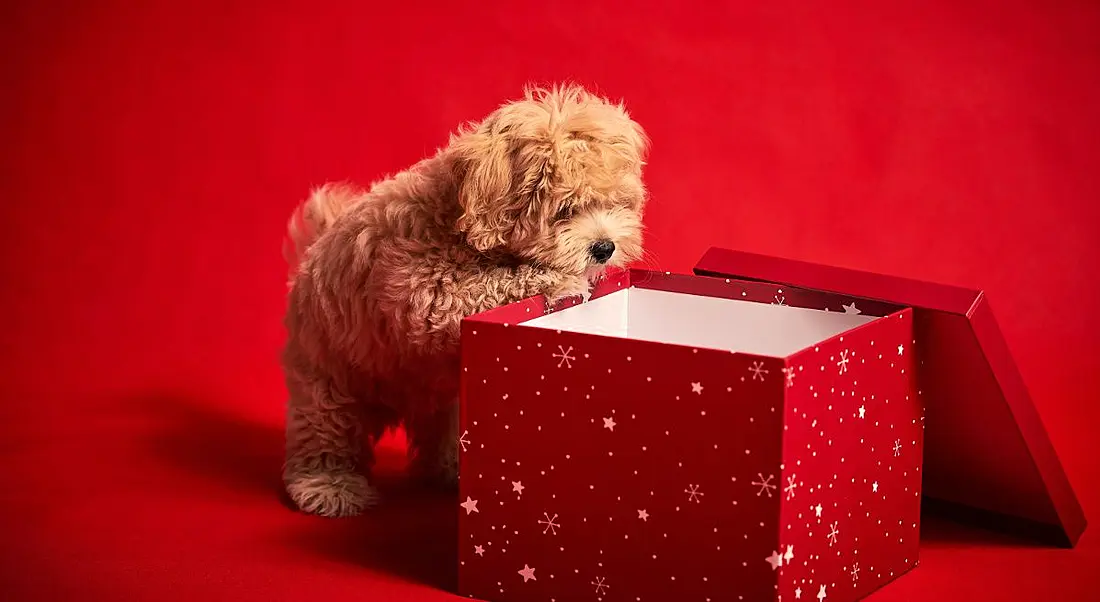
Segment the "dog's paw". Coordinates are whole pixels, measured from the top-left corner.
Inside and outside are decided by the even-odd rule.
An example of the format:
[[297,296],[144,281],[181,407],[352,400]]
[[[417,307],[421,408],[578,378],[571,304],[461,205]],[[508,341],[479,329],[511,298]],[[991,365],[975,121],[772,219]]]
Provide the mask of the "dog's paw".
[[457,488],[458,482],[458,453],[457,446],[446,446],[434,454],[418,455],[411,461],[409,470],[414,480],[428,486],[451,490]]
[[574,276],[565,276],[557,284],[547,295],[548,302],[552,306],[565,299],[580,296],[585,303],[591,298],[591,285],[587,278]]
[[355,516],[377,503],[378,499],[377,493],[368,483],[365,477],[359,474],[350,472],[337,472],[295,476],[287,482],[287,492],[299,509],[306,513],[333,518]]

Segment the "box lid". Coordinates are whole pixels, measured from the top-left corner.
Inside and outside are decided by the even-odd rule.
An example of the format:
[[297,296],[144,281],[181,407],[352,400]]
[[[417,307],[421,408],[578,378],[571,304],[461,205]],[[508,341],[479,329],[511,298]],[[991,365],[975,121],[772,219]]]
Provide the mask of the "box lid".
[[921,367],[918,382],[925,405],[925,449],[923,487],[925,506],[952,513],[994,528],[1019,532],[1073,547],[1086,527],[1084,514],[982,291],[931,283],[720,248],[710,248],[694,268],[697,275],[749,280],[850,296],[854,305],[862,301],[897,303],[914,308],[915,347]]

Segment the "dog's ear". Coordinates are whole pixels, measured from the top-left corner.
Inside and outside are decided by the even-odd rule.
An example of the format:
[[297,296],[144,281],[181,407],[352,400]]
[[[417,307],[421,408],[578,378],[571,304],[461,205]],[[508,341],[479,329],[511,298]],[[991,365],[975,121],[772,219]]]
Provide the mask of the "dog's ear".
[[487,251],[504,245],[509,228],[509,218],[514,209],[514,174],[510,146],[503,132],[495,132],[492,123],[485,123],[474,129],[456,135],[451,141],[450,150],[452,154],[454,174],[458,183],[458,200],[462,212],[457,225],[459,231],[466,235],[469,244],[480,251]]

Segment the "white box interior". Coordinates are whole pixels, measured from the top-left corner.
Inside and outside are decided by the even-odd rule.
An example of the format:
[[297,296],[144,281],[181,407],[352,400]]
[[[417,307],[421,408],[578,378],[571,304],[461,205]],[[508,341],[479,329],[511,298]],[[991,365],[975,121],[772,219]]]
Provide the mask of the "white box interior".
[[776,357],[787,356],[877,318],[868,316],[663,291],[637,288],[628,288],[573,307],[524,322],[525,326],[714,349],[720,349]]

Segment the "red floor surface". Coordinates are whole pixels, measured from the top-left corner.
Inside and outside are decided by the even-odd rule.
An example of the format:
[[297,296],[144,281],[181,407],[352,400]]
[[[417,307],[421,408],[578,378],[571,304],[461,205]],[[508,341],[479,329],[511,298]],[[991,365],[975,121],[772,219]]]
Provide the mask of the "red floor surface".
[[[392,444],[384,507],[357,520],[329,521],[303,516],[285,507],[278,482],[283,394],[277,362],[285,273],[278,250],[288,212],[310,185],[341,177],[367,181],[431,152],[461,120],[478,118],[529,81],[577,80],[624,99],[654,139],[648,181],[654,198],[647,219],[652,266],[686,272],[709,245],[717,245],[985,289],[1089,518],[1100,515],[1100,449],[1096,438],[1100,319],[1100,7],[1094,2],[925,2],[908,9],[882,3],[630,3],[392,3],[380,8],[361,2],[6,2],[0,10],[0,228],[0,405],[0,600],[446,600],[455,575],[453,501],[407,491],[396,471],[400,451]],[[922,600],[1099,600],[1100,545],[1091,529],[1074,551],[1047,548],[961,526],[932,522],[925,531],[922,566],[872,597],[875,602]]]

